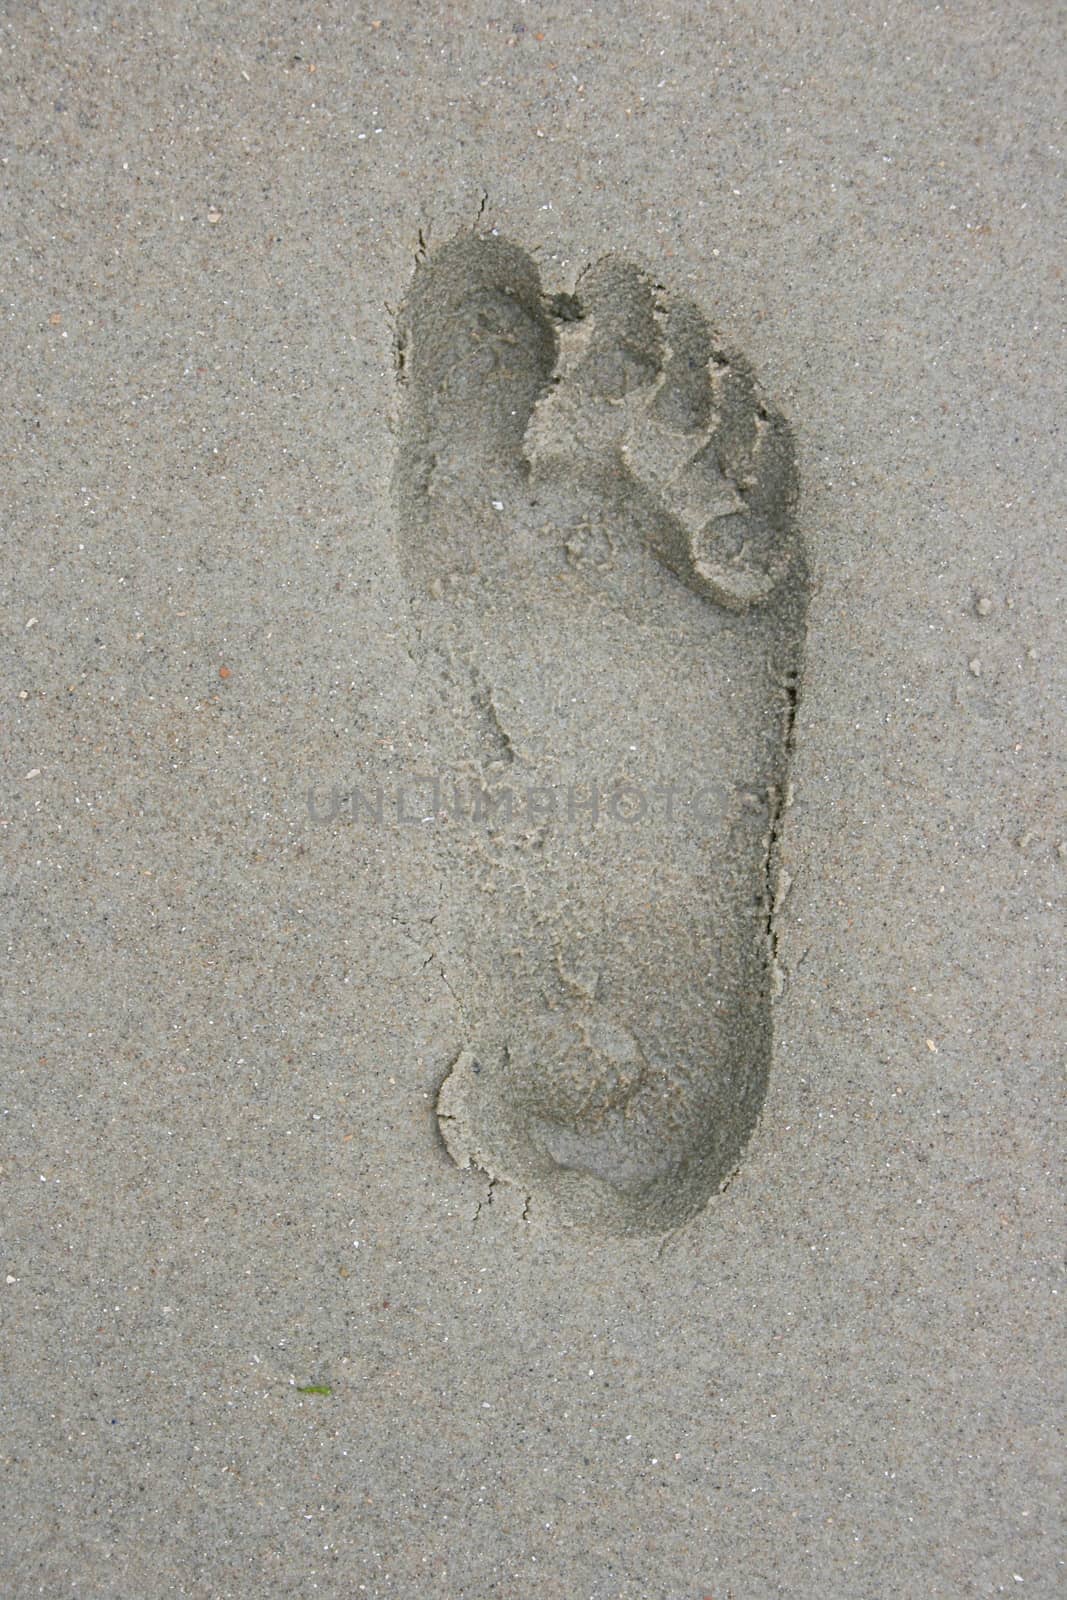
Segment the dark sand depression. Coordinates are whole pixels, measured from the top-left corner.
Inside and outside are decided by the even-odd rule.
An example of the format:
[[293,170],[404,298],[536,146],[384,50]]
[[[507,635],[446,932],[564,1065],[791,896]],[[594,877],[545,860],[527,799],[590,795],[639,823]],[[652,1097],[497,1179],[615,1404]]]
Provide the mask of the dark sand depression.
[[471,1033],[436,1102],[443,1137],[456,1160],[557,1200],[570,1217],[620,1230],[667,1228],[691,1215],[731,1176],[763,1102],[770,1059],[775,845],[784,799],[808,582],[795,525],[797,490],[792,439],[784,420],[760,400],[744,362],[727,356],[696,306],[673,303],[632,265],[609,256],[582,273],[574,290],[546,298],[529,255],[494,235],[463,234],[420,265],[402,318],[399,351],[405,410],[396,476],[401,548],[415,591],[419,652],[445,701],[444,729],[481,789],[536,790],[541,774],[564,768],[610,794],[629,784],[645,811],[645,788],[677,793],[691,774],[715,775],[719,812],[690,816],[683,802],[581,840],[559,794],[543,819],[442,832],[450,900],[464,905],[471,941],[451,979]]

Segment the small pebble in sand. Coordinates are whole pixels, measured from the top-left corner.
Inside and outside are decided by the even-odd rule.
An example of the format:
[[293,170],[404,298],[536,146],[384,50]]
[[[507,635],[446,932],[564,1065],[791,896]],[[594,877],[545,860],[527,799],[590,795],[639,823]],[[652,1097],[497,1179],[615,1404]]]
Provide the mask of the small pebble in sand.
[[37,624],[39,620],[35,616],[28,619],[25,625],[25,631],[31,631]]
[[970,673],[977,678],[981,676],[982,667],[980,659],[976,657],[971,659],[968,665]]
[[220,666],[219,671],[219,677],[224,680],[229,679],[231,675],[231,669],[226,666]]
[[37,768],[31,768],[25,775],[25,781],[27,781],[35,779],[41,775],[41,769]]
[[981,618],[989,615],[993,608],[993,601],[987,596],[983,595],[978,597],[975,602],[975,611]]
[[221,220],[222,214],[218,209],[213,207],[207,211],[207,219],[210,224],[216,224]]

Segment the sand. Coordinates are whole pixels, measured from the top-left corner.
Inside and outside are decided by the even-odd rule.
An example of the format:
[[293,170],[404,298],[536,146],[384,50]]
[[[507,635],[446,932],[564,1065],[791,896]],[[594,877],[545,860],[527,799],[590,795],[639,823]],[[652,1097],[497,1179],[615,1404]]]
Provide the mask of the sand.
[[[5,518],[0,843],[4,858],[2,1592],[14,1596],[412,1596],[564,1600],[1055,1595],[1062,1589],[1062,1109],[1063,669],[1062,18],[1052,9],[761,4],[429,8],[12,6],[3,21]],[[472,228],[515,242],[558,295],[612,251],[712,317],[793,427],[812,589],[774,928],[781,982],[763,1113],[731,1185],[680,1228],[617,1238],[448,1155],[434,1106],[463,1050],[470,905],[441,867],[440,823],[422,822],[440,695],[417,648],[392,486],[403,426],[395,343],[417,256]]]

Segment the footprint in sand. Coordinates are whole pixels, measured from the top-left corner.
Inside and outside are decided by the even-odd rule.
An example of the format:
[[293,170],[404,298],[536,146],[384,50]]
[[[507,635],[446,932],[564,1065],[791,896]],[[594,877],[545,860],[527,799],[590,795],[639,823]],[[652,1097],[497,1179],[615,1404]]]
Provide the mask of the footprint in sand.
[[549,1202],[570,1221],[625,1233],[669,1228],[696,1212],[733,1174],[761,1110],[770,1062],[776,855],[809,590],[804,553],[793,523],[797,489],[790,429],[761,399],[745,361],[725,351],[695,305],[670,299],[629,263],[611,256],[584,272],[573,294],[545,295],[531,257],[501,237],[464,234],[419,263],[403,314],[397,348],[404,407],[395,483],[401,546],[434,721],[435,756],[468,780],[436,830],[453,951],[447,977],[461,1008],[466,1044],[438,1093],[438,1122],[451,1157]]

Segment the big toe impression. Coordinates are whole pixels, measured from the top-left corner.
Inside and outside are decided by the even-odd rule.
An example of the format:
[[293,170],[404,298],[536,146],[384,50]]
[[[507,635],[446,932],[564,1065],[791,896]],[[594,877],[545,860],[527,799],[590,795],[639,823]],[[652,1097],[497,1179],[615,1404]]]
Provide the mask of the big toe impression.
[[409,387],[409,419],[427,447],[520,459],[523,436],[535,401],[549,380],[555,362],[556,340],[552,323],[544,311],[538,272],[526,253],[498,237],[463,234],[419,263],[402,318],[398,344],[402,374]]

